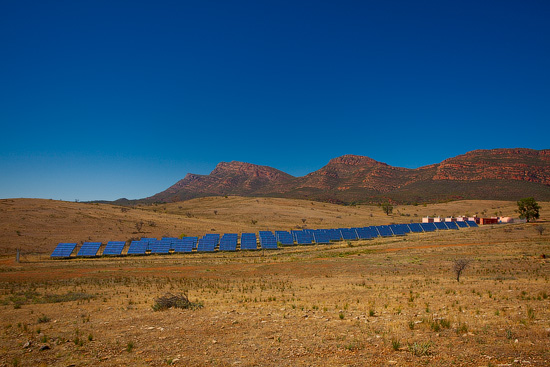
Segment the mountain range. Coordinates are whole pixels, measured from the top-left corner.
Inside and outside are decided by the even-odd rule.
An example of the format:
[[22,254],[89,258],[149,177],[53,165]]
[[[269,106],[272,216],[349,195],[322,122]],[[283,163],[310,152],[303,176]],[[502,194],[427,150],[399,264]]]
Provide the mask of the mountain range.
[[445,160],[440,163],[413,169],[394,167],[365,156],[346,155],[330,160],[327,165],[318,170],[301,177],[295,177],[271,167],[241,162],[220,162],[209,175],[188,174],[182,179],[164,191],[139,201],[144,202],[174,202],[198,197],[235,195],[242,196],[261,196],[295,198],[338,203],[374,203],[388,200],[398,203],[412,203],[467,199],[516,200],[533,195],[537,200],[550,200],[550,149],[540,150],[517,148],[509,149],[477,150]]

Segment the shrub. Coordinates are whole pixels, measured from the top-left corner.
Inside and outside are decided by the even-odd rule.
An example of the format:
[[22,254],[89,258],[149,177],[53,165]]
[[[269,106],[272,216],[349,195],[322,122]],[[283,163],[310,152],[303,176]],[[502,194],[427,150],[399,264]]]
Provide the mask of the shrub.
[[411,353],[416,356],[423,356],[430,355],[431,353],[432,342],[428,341],[429,342],[417,343],[410,344],[409,343],[408,348]]
[[44,315],[42,315],[42,316],[38,318],[38,323],[46,323],[50,321],[51,320],[48,316]]
[[193,310],[199,309],[203,307],[203,304],[200,302],[190,302],[186,294],[174,295],[170,293],[166,293],[165,295],[155,299],[155,303],[152,307],[154,311],[160,311],[172,308],[192,309]]

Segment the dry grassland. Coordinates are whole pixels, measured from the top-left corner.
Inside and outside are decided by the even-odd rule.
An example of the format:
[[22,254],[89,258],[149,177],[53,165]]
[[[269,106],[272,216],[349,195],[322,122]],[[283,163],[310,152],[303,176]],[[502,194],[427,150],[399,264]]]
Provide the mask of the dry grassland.
[[[105,243],[112,240],[124,241],[142,237],[177,237],[183,234],[190,236],[201,236],[207,233],[229,233],[256,232],[260,230],[287,230],[299,227],[314,228],[332,228],[416,222],[420,222],[422,216],[479,214],[514,216],[515,202],[497,201],[460,201],[444,204],[433,204],[413,206],[395,206],[393,216],[387,216],[377,206],[345,206],[301,200],[270,198],[213,197],[195,199],[184,202],[158,205],[145,205],[129,208],[104,204],[77,203],[35,199],[0,199],[0,254],[14,254],[18,247],[25,253],[51,253],[58,242],[75,242],[81,244],[86,241],[94,241]],[[544,208],[549,203],[541,203]]]
[[[550,263],[540,255],[550,255],[550,225],[543,220],[546,231],[540,236],[531,224],[495,226],[336,244],[325,246],[301,246],[272,251],[90,259],[48,260],[46,255],[25,255],[18,265],[10,255],[0,262],[0,364],[11,366],[119,366],[303,366],[550,366]],[[81,235],[88,225],[84,215],[95,217],[99,232],[114,215],[125,218],[130,235],[132,220],[150,218],[158,224],[146,235],[159,236],[176,224],[179,230],[194,223],[204,223],[202,228],[214,227],[218,232],[262,229],[265,221],[274,229],[300,225],[302,216],[311,228],[322,218],[327,227],[339,223],[348,227],[365,220],[362,225],[409,221],[417,216],[503,210],[503,214],[513,214],[515,203],[491,202],[466,202],[399,208],[390,220],[378,208],[333,206],[326,204],[272,199],[211,198],[195,200],[195,208],[189,202],[122,211],[116,207],[69,203],[57,212],[44,201],[40,210],[70,219],[51,218],[73,236]],[[203,305],[200,309],[172,309],[154,312],[154,299],[167,293],[187,293],[190,299]],[[453,260],[465,258],[472,261],[458,283],[452,270]],[[23,221],[33,222],[35,214],[29,209]],[[230,210],[232,218],[211,224]],[[254,226],[244,222],[254,215],[259,222]],[[54,231],[56,225],[42,223],[44,230]],[[71,223],[76,217],[78,230],[70,231]],[[226,209],[220,204],[231,201],[236,205]],[[17,201],[1,204],[3,214],[8,204],[17,205]],[[286,214],[287,224],[277,216]],[[25,236],[35,233],[27,227]],[[58,242],[44,233],[48,241]]]

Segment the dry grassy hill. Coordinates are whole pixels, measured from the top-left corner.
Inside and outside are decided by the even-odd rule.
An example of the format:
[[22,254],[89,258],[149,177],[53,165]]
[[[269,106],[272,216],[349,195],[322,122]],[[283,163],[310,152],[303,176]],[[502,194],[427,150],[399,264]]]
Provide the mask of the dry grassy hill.
[[[13,254],[16,248],[20,248],[25,252],[50,253],[59,242],[70,242],[128,240],[133,238],[189,235],[200,236],[206,233],[255,232],[262,230],[287,230],[301,227],[310,228],[332,228],[374,225],[420,221],[423,215],[494,215],[515,216],[516,203],[504,201],[459,201],[442,204],[433,204],[413,206],[395,206],[393,215],[387,217],[378,206],[347,206],[293,199],[229,197],[206,197],[176,203],[127,207],[105,204],[79,203],[37,199],[0,199],[0,254]],[[548,219],[543,208],[541,220]],[[549,203],[540,203],[546,209]]]

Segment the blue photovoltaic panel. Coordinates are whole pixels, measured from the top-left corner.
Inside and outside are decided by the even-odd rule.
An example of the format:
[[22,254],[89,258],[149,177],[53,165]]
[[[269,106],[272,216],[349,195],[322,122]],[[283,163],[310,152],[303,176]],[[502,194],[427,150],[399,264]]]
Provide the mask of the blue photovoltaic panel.
[[51,255],[51,257],[68,257],[71,255],[75,248],[77,244],[75,243],[59,243],[54,250]]
[[275,231],[276,238],[278,243],[280,243],[283,245],[294,245],[294,241],[293,237],[289,232],[285,231]]
[[173,243],[173,249],[175,253],[190,253],[196,247],[198,239],[197,237],[183,237],[183,238],[179,240],[175,240]]
[[420,233],[424,231],[420,223],[411,223],[407,225],[409,226],[410,232],[416,233]]
[[466,222],[464,221],[457,221],[456,223],[459,228],[468,228],[468,226]]
[[411,231],[408,225],[409,224],[398,224],[397,226],[401,228],[402,228],[403,232],[406,234],[410,233]]
[[341,235],[344,240],[356,240],[357,238],[357,234],[354,229],[346,228],[339,228]]
[[373,238],[372,231],[365,227],[363,228],[357,228],[355,229],[359,239],[364,240]]
[[371,238],[376,238],[380,236],[379,232],[375,226],[368,226],[370,227],[365,227],[365,230],[371,233]]
[[459,229],[456,223],[457,222],[445,222],[446,225],[448,229],[458,230]]
[[342,240],[342,236],[341,232],[337,229],[329,229],[328,228],[327,233],[331,241],[338,241]]
[[96,256],[102,243],[99,242],[84,242],[84,243],[78,252],[77,256]]
[[260,245],[262,249],[278,249],[277,242],[277,241],[275,237],[271,231],[259,231],[259,235]]
[[142,241],[132,241],[130,244],[127,254],[130,255],[141,255],[145,254],[148,247],[148,242]]
[[391,226],[383,225],[382,226],[378,226],[376,227],[381,237],[389,237],[393,236],[393,233],[390,227]]
[[122,253],[122,251],[125,245],[125,241],[109,241],[106,246],[103,252],[103,255],[109,255],[114,256],[123,254]]
[[478,227],[477,223],[474,221],[466,221],[467,224],[471,227]]
[[168,254],[171,246],[172,244],[172,240],[170,239],[161,239],[163,240],[150,241],[149,244],[149,250],[150,248],[152,254]]
[[216,247],[218,244],[220,235],[218,234],[207,234],[200,239],[199,239],[197,247],[197,251],[200,252],[214,252]]
[[329,244],[330,242],[330,238],[327,230],[316,230],[314,231],[313,232],[313,238],[315,243],[320,244]]
[[437,229],[434,223],[421,223],[421,226],[425,233],[426,232],[432,232],[436,230]]
[[446,222],[434,222],[435,227],[439,230],[447,230],[448,228],[445,223]]
[[389,226],[391,230],[395,236],[402,236],[406,235],[406,233],[403,226],[398,225],[391,225]]
[[297,244],[299,245],[303,245],[312,244],[313,240],[313,236],[311,233],[302,231],[291,231]]
[[257,241],[256,234],[254,233],[242,233],[241,236],[241,244],[240,249],[243,250],[256,250],[258,249],[257,245]]
[[221,238],[219,244],[219,250],[222,251],[236,251],[238,239],[238,234],[234,233],[225,233]]

